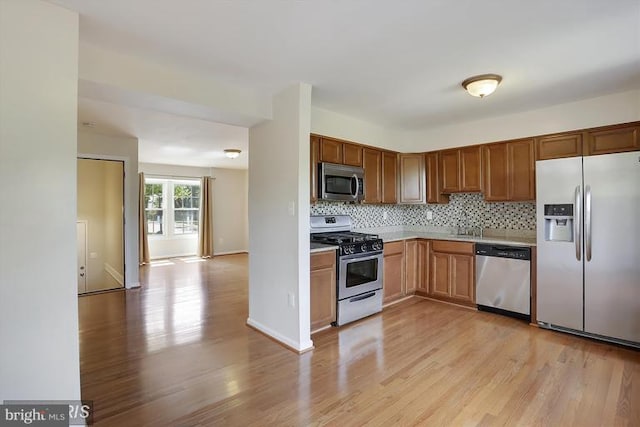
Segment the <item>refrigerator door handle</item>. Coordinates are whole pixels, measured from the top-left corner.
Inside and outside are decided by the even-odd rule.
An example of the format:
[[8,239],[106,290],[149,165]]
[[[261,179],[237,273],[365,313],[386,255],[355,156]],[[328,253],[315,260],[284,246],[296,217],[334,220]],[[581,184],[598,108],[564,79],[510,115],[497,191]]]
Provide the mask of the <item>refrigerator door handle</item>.
[[585,222],[584,226],[585,230],[586,261],[591,261],[592,253],[592,248],[591,217],[592,213],[591,204],[591,189],[588,184],[585,188]]
[[576,258],[579,262],[581,259],[581,252],[582,238],[581,231],[582,203],[581,186],[576,186],[575,191],[575,205],[574,226],[574,230],[575,252]]

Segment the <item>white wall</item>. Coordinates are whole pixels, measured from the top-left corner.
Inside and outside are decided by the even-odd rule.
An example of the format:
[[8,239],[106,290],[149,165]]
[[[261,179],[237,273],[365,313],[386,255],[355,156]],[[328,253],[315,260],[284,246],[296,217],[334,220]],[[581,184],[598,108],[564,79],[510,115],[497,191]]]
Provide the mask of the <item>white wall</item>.
[[[214,255],[221,255],[248,251],[248,213],[247,209],[248,187],[248,177],[247,170],[235,169],[210,168],[144,163],[139,163],[139,169],[148,177],[187,177],[200,178],[205,175],[215,177],[213,186],[214,204],[213,218],[214,234]],[[150,235],[149,244],[152,259],[172,256],[193,255],[197,250],[197,235],[189,239],[182,238],[174,239],[155,239]]]
[[214,255],[242,252],[248,251],[248,170],[213,168],[211,175],[215,178],[213,188],[214,207],[213,212],[214,234]]
[[10,205],[5,203],[0,211],[0,399],[34,400],[39,399],[75,400],[80,398],[78,319],[76,269],[76,153],[78,57],[78,14],[41,1],[0,0],[0,193],[11,198]]
[[311,132],[322,135],[334,137],[377,147],[398,151],[407,151],[403,145],[406,141],[405,135],[401,132],[385,128],[379,125],[334,112],[316,107],[312,107],[311,112]]
[[640,120],[640,90],[634,90],[540,109],[476,121],[429,129],[422,132],[407,133],[403,145],[408,152],[417,152],[484,143],[592,127]]
[[249,316],[247,323],[300,352],[311,348],[309,296],[310,277],[309,262],[309,210],[308,195],[309,169],[308,165],[309,149],[311,86],[304,84],[298,84],[287,89],[273,98],[273,120],[250,128],[249,135],[250,156],[249,162]]
[[149,60],[109,50],[91,44],[81,43],[80,48],[79,88],[82,96],[113,103],[118,103],[134,107],[152,109],[169,113],[242,126],[250,126],[271,117],[271,105],[269,95],[252,89],[225,83],[204,73],[195,73],[184,68],[153,62]]
[[77,133],[77,156],[90,158],[120,160],[124,161],[125,167],[124,197],[125,201],[125,247],[124,251],[125,269],[125,288],[139,287],[138,229],[138,140],[134,138],[109,136],[82,130]]

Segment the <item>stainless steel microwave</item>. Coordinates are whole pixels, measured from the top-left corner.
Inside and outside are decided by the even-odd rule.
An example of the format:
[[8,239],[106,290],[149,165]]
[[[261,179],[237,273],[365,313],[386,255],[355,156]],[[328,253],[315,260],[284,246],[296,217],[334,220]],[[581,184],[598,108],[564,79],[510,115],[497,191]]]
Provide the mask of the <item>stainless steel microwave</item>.
[[319,198],[322,200],[349,201],[360,202],[364,197],[364,172],[363,168],[359,167],[329,163],[319,163],[318,183],[319,187]]

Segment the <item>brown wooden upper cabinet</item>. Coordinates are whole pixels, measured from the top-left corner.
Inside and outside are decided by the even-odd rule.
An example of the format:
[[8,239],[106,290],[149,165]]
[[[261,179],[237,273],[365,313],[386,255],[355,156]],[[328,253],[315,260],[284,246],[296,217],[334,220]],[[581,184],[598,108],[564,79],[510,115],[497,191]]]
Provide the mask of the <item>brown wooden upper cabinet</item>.
[[595,155],[633,151],[640,150],[640,125],[636,124],[628,125],[611,126],[606,128],[595,129],[586,133],[586,140],[585,155]]
[[552,135],[541,136],[536,138],[536,160],[544,160],[558,158],[607,154],[640,150],[640,126],[639,122],[630,123],[608,126]]
[[343,163],[343,142],[338,140],[322,137],[320,143],[320,161],[325,162],[341,164]]
[[536,138],[536,160],[543,160],[559,158],[582,156],[583,150],[582,133],[568,133],[566,134],[562,134],[550,135]]
[[441,177],[439,172],[440,168],[439,160],[440,156],[440,152],[430,152],[425,154],[426,177],[427,197],[427,203],[449,203],[449,196],[442,193],[442,186]]
[[354,144],[327,137],[321,137],[320,144],[320,161],[325,162],[349,165],[363,167],[363,147],[357,144]]
[[343,164],[348,165],[362,167],[363,165],[363,147],[358,145],[347,143],[343,143]]
[[440,151],[440,175],[442,182],[442,192],[446,194],[458,192],[478,192],[482,191],[481,164],[481,146],[473,146],[456,149]]
[[364,187],[364,203],[382,203],[382,151],[364,147],[363,151]]
[[534,139],[525,139],[484,145],[482,157],[484,162],[483,173],[483,193],[486,201],[522,201],[535,199],[535,180]]
[[404,204],[422,204],[426,203],[426,185],[425,162],[425,156],[421,153],[416,154],[399,154],[400,176],[400,198],[399,203]]
[[394,152],[384,151],[382,153],[382,203],[386,203],[393,204],[397,203],[397,170],[398,154]]

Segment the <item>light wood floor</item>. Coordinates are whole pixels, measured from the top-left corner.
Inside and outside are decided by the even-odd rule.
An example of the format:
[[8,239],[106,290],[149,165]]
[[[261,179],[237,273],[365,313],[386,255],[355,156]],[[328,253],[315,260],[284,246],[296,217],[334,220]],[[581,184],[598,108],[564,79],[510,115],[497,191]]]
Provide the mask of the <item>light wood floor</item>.
[[79,299],[82,398],[94,400],[96,425],[131,426],[295,426],[318,425],[355,426],[365,425],[492,426],[610,426],[619,425],[640,426],[640,352],[528,326],[520,321],[425,300],[416,297],[396,305],[375,316],[339,329],[333,328],[313,336],[315,350],[298,356],[244,325],[247,318],[247,255],[233,255],[202,262],[179,261],[142,268],[143,289],[88,296]]

